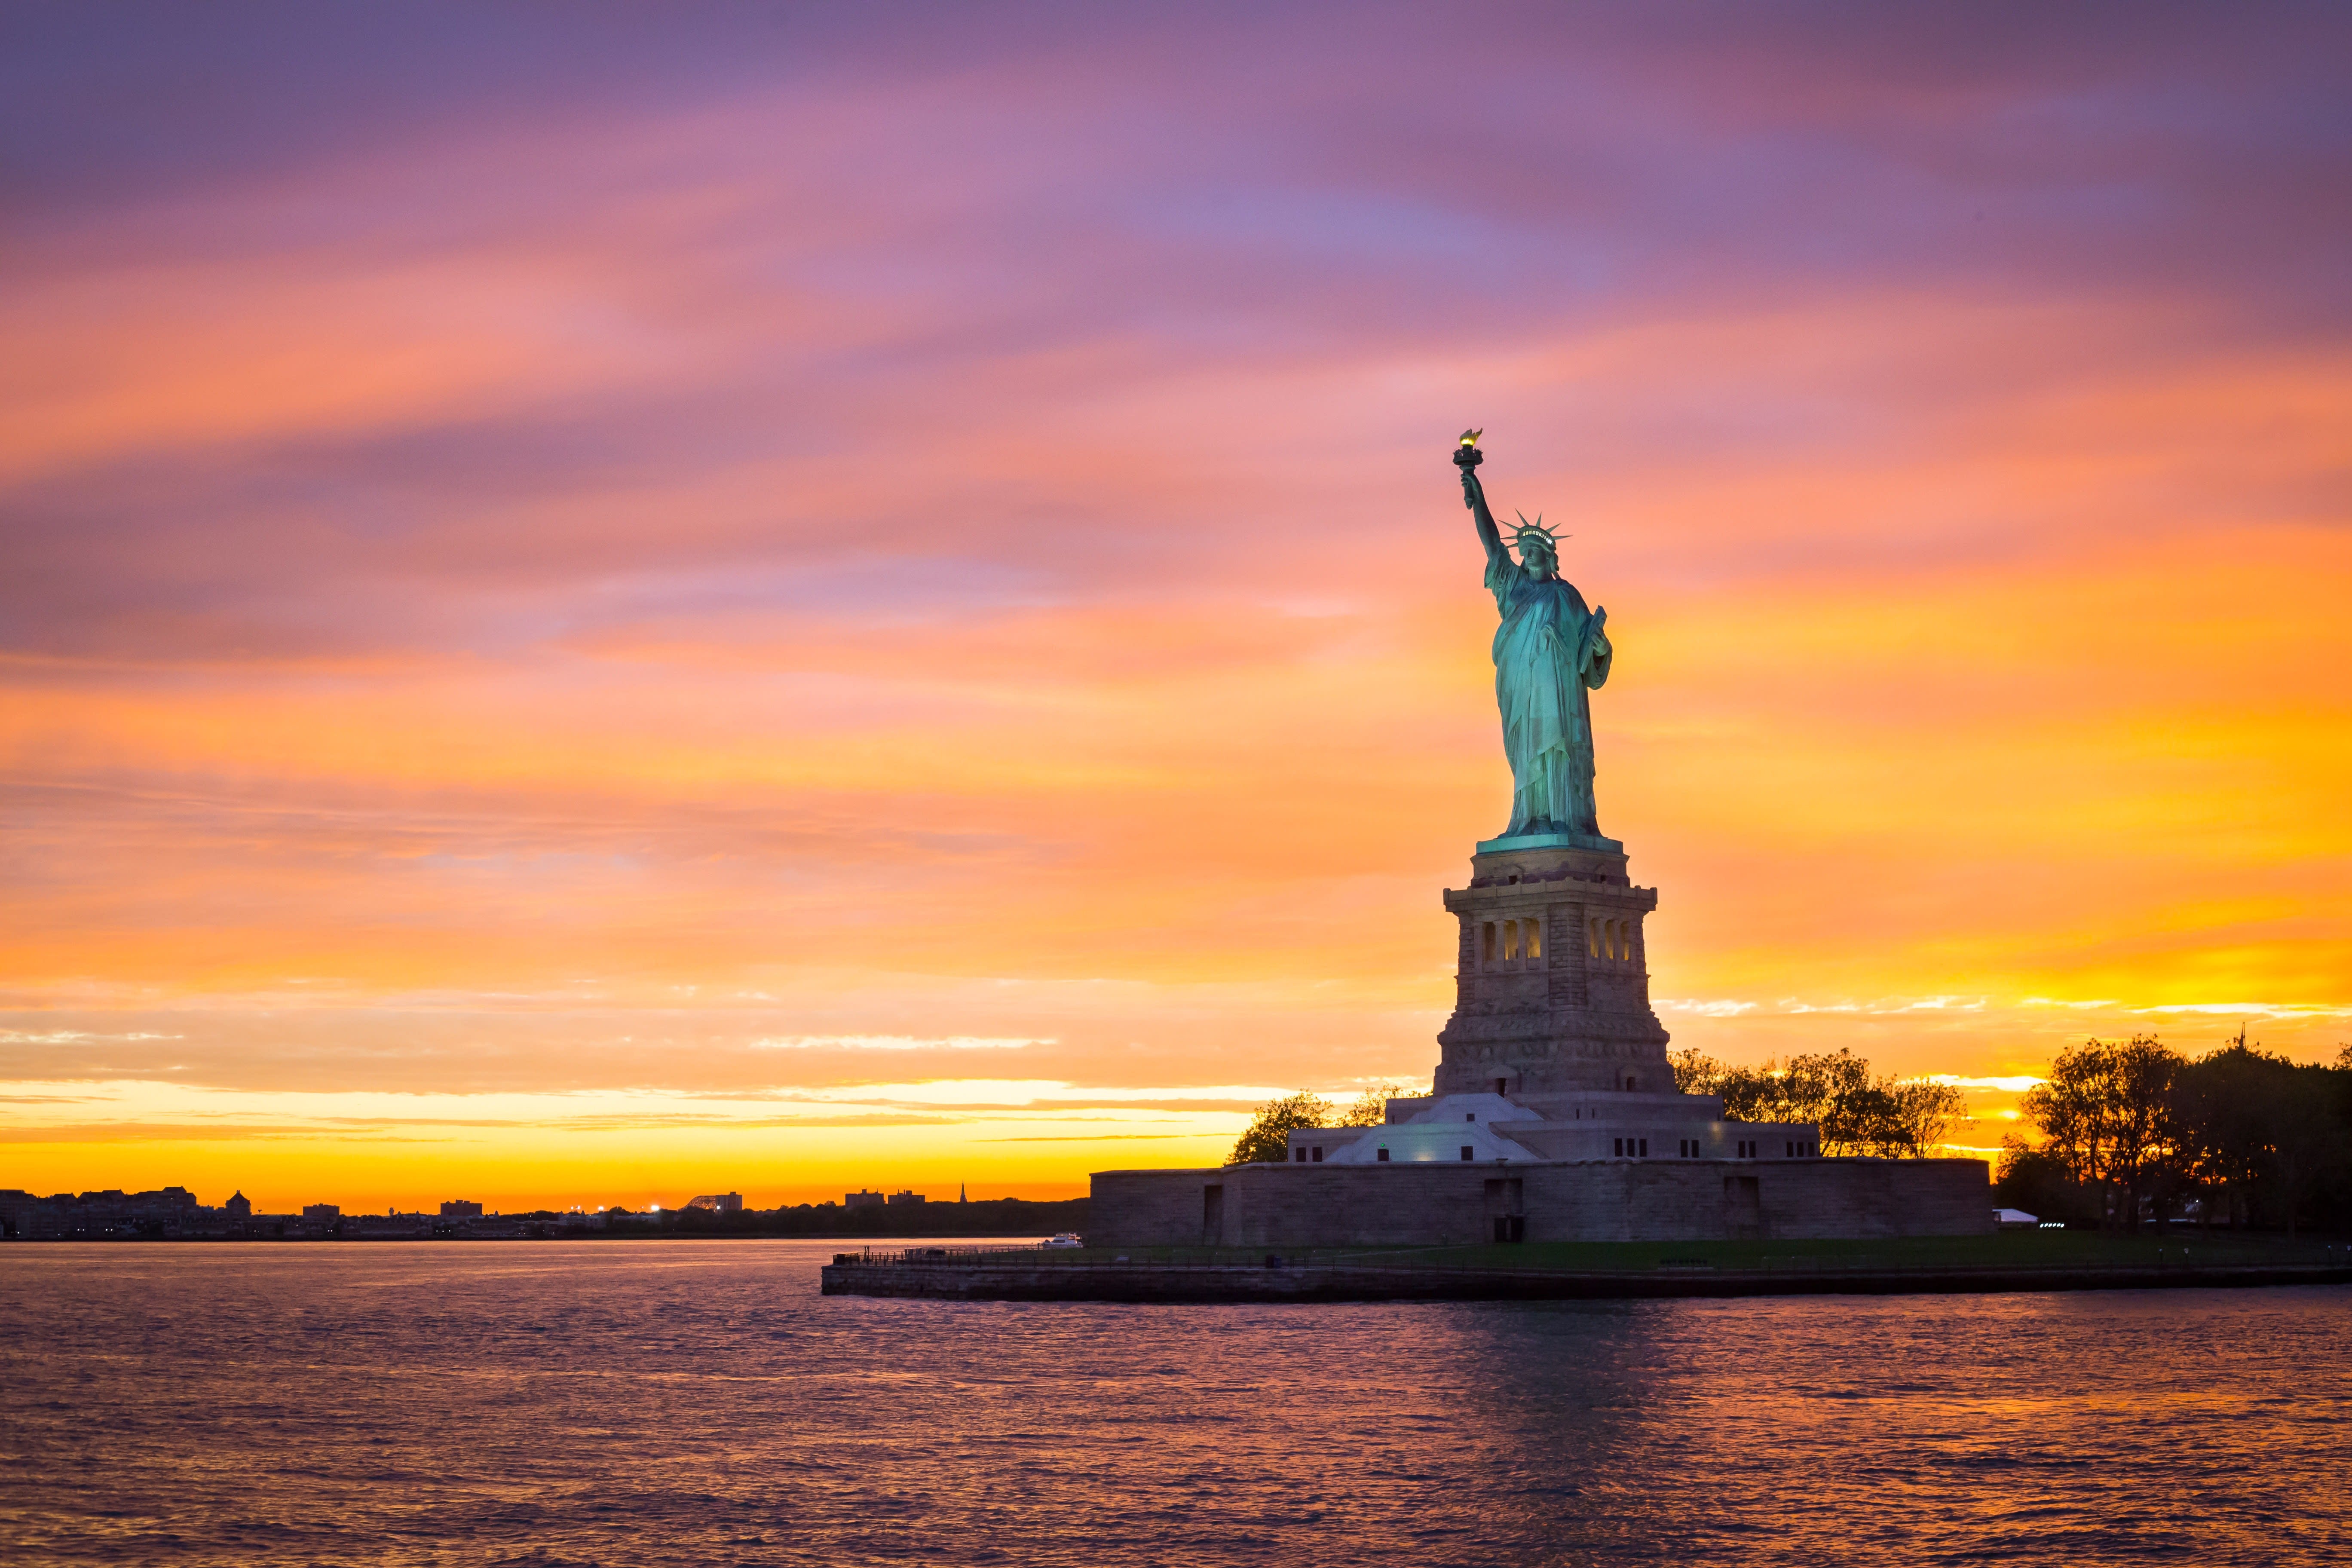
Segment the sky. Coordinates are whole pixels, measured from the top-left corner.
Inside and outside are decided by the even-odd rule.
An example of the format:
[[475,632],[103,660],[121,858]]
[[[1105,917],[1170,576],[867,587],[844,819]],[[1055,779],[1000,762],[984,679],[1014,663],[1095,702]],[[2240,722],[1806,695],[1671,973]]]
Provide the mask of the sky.
[[2333,1059],[2352,1021],[2352,17],[2340,8],[2116,6],[3,5],[0,20],[0,1187],[192,1186],[205,1203],[639,1206],[734,1189],[758,1206],[874,1188],[1075,1196],[1092,1169],[1213,1163],[1269,1095],[1428,1080],[1453,987],[1444,889],[1508,816],[1478,549],[1447,456],[1457,431],[1484,426],[1489,495],[1564,532],[1562,571],[1608,612],[1616,663],[1593,701],[1601,822],[1660,900],[1647,933],[1654,998],[1675,1042],[1738,1062],[1835,1048],[1962,1084],[1979,1115],[1954,1145],[1995,1148],[2021,1090],[2069,1043],[2147,1032],[2193,1054],[2238,1031],[2301,1060]]

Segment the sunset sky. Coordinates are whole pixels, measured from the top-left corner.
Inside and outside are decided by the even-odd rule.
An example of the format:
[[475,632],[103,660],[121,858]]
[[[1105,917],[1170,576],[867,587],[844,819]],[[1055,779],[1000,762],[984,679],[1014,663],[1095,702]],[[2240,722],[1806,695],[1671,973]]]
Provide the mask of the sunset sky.
[[2341,8],[1187,6],[30,6],[0,21],[0,1188],[192,1185],[204,1202],[641,1205],[734,1188],[758,1206],[870,1187],[1068,1196],[1095,1168],[1214,1163],[1260,1099],[1427,1079],[1451,996],[1448,887],[1509,809],[1486,648],[1495,616],[1447,447],[1483,425],[1490,495],[1563,531],[1563,572],[1608,613],[1616,666],[1594,701],[1601,820],[1661,900],[1647,938],[1654,997],[1675,1040],[1736,1061],[1849,1046],[1883,1069],[1957,1078],[1982,1116],[1958,1142],[1996,1146],[2017,1090],[2070,1041],[2144,1031],[2196,1052],[2237,1031],[2309,1061],[2352,1037],[2352,14]]

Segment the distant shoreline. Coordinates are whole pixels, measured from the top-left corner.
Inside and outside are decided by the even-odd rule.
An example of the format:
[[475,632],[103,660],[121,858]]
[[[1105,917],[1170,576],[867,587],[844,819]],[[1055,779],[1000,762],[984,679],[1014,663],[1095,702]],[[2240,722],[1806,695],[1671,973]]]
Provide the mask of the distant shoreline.
[[[731,1211],[692,1206],[643,1212],[539,1210],[502,1214],[395,1213],[235,1214],[196,1205],[178,1188],[160,1194],[93,1194],[98,1201],[19,1196],[13,1207],[0,1205],[0,1233],[8,1242],[225,1241],[258,1242],[724,1238],[795,1239],[851,1242],[971,1241],[1084,1231],[1090,1214],[1089,1197],[1053,1200],[999,1198],[887,1205],[807,1205]],[[182,1201],[169,1206],[147,1201],[174,1194]]]
[[673,1230],[646,1227],[600,1231],[560,1229],[549,1234],[460,1234],[421,1236],[211,1236],[16,1237],[0,1239],[0,1246],[222,1246],[415,1245],[436,1243],[653,1242],[689,1240],[796,1241],[814,1243],[888,1243],[897,1247],[938,1241],[966,1245],[977,1242],[1005,1242],[1027,1237],[1028,1232],[959,1234],[951,1231],[920,1234],[868,1232],[814,1234],[803,1232]]

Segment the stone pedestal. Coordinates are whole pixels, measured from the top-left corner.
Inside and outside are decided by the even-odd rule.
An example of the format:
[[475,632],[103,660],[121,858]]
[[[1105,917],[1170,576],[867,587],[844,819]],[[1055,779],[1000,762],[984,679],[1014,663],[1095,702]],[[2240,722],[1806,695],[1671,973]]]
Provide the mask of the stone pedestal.
[[1656,907],[1656,890],[1631,885],[1622,847],[1613,840],[1549,833],[1484,841],[1473,858],[1470,886],[1444,891],[1445,907],[1460,919],[1456,1007],[1438,1038],[1443,1051],[1433,1090],[1435,1095],[1493,1092],[1515,1097],[1593,1091],[1673,1092],[1666,1053],[1669,1037],[1649,1005],[1643,919]]

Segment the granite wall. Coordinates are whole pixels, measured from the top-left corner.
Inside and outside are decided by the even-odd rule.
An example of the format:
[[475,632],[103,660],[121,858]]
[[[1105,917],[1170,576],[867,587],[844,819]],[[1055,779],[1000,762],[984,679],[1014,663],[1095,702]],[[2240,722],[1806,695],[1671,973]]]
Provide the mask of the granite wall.
[[1669,1241],[1745,1237],[1789,1239],[1982,1234],[1993,1230],[1989,1168],[1978,1160],[1783,1159],[1780,1160],[1614,1161],[1499,1165],[1427,1163],[1344,1166],[1265,1163],[1203,1170],[1103,1172],[1092,1175],[1088,1246],[1307,1247],[1476,1243],[1498,1240],[1497,1228],[1526,1241]]

